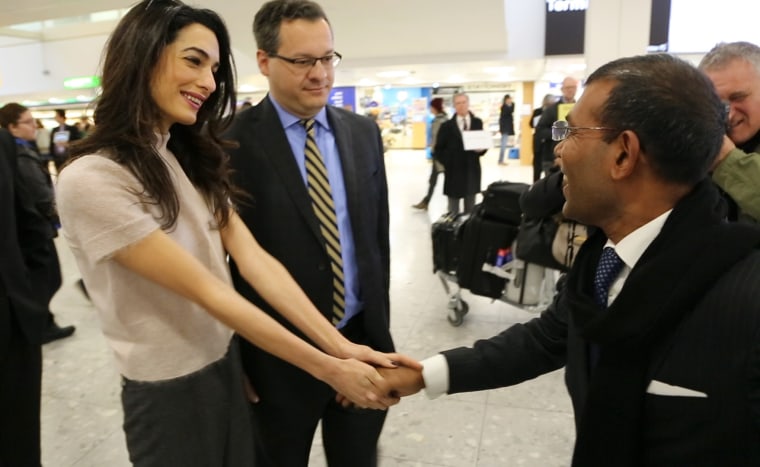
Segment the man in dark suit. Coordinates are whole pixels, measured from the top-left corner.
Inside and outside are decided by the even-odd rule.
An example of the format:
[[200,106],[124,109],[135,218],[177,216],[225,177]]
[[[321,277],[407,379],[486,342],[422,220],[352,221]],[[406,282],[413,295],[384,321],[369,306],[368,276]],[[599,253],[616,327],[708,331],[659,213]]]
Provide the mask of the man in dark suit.
[[50,136],[50,142],[49,146],[51,155],[57,169],[59,172],[62,166],[68,158],[69,152],[68,146],[72,142],[82,138],[82,134],[76,126],[66,124],[66,113],[64,109],[55,109],[55,120],[59,125],[52,130]]
[[451,119],[441,124],[435,146],[434,152],[445,168],[444,194],[448,197],[448,212],[455,214],[460,213],[460,200],[463,200],[465,213],[471,213],[475,204],[475,195],[481,191],[481,174],[480,157],[486,153],[487,149],[477,150],[465,150],[462,133],[466,131],[483,130],[482,120],[474,116],[469,110],[469,97],[464,93],[456,93],[453,98],[455,114]]
[[540,118],[536,124],[533,138],[534,146],[534,181],[540,178],[541,172],[547,173],[550,168],[555,165],[555,155],[554,150],[558,143],[552,139],[551,129],[553,124],[562,117],[560,114],[560,107],[565,105],[565,108],[575,103],[575,96],[577,92],[578,81],[574,78],[570,77],[566,77],[563,81],[561,87],[561,97],[557,102],[545,108],[541,114]]
[[26,216],[37,216],[37,212],[16,211],[21,207],[16,203],[14,189],[16,152],[15,143],[9,132],[0,128],[0,210],[3,214],[3,220],[0,224],[0,466],[40,466],[40,401],[42,365],[41,356],[41,346],[43,330],[46,319],[46,310],[36,303],[19,245],[17,225]]
[[[381,136],[374,121],[326,104],[340,56],[334,49],[332,28],[319,4],[305,0],[288,1],[276,0],[264,4],[254,18],[258,66],[269,81],[270,93],[256,106],[240,113],[226,136],[240,145],[229,151],[237,185],[252,196],[249,203],[240,207],[240,215],[262,246],[288,269],[309,298],[350,340],[385,352],[394,349],[389,330],[389,237],[387,187]],[[341,407],[330,387],[297,368],[247,343],[242,343],[242,357],[246,373],[260,400],[252,408],[258,466],[306,467],[316,427],[320,419],[327,460],[330,466],[376,466],[377,443],[387,412]],[[269,307],[241,277],[233,263],[231,270],[239,292],[299,336],[305,337]]]
[[585,242],[552,305],[541,316],[467,348],[450,349],[423,362],[424,371],[398,370],[384,374],[404,395],[426,386],[429,395],[487,389],[512,385],[565,366],[567,388],[574,406],[577,436],[573,458],[573,466],[675,466],[760,465],[760,228],[754,225],[725,222],[726,204],[707,173],[723,141],[726,117],[723,105],[708,79],[687,62],[664,54],[619,59],[599,68],[588,78],[586,90],[563,124],[555,125],[553,138],[561,142],[556,150],[564,176],[564,216],[601,228]]

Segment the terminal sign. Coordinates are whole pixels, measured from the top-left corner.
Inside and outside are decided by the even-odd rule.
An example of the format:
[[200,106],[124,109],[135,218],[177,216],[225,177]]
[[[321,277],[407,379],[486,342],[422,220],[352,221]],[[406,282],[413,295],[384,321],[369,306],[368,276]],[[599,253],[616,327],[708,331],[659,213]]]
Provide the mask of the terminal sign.
[[547,6],[549,12],[583,11],[586,11],[588,8],[589,0],[546,0]]
[[101,79],[97,76],[88,76],[86,77],[81,77],[69,78],[65,80],[63,84],[64,88],[69,89],[84,89],[95,88],[101,85]]

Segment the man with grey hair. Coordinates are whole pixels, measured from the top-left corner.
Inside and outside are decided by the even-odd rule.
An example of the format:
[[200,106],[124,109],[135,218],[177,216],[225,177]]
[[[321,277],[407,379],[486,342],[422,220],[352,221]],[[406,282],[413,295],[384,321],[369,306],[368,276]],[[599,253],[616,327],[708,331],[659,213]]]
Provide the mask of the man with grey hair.
[[751,218],[755,221],[760,221],[760,163],[760,46],[747,42],[718,43],[702,60],[698,66],[712,81],[720,98],[729,106],[727,126],[727,135],[713,167],[713,179],[736,203],[739,210],[730,216],[742,219]]
[[[467,150],[464,146],[463,132],[483,130],[483,121],[470,112],[469,96],[463,92],[457,92],[453,98],[455,116],[441,124],[434,147],[434,152],[445,168],[444,194],[448,197],[448,212],[452,214],[465,213],[471,213],[474,207],[476,195],[481,191],[481,173],[480,158],[486,153],[486,149],[478,150]],[[463,211],[460,207],[460,198],[463,202]]]

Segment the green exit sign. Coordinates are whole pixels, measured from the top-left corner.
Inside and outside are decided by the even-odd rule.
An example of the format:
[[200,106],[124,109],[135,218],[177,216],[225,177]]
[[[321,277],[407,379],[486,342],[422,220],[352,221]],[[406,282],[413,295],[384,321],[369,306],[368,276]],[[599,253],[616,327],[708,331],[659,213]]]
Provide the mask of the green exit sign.
[[101,85],[101,79],[97,76],[88,76],[86,77],[79,77],[71,78],[64,80],[63,84],[64,88],[69,89],[84,89],[95,88]]

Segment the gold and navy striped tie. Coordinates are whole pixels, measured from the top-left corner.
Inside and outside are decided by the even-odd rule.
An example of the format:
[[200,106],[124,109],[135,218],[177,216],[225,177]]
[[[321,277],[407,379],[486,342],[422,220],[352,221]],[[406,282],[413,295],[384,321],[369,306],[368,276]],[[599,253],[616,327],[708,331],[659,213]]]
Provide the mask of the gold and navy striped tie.
[[326,167],[322,156],[317,146],[315,136],[315,119],[300,120],[306,131],[305,162],[308,189],[314,211],[320,223],[320,229],[325,241],[326,249],[330,258],[333,275],[333,292],[332,321],[335,326],[344,317],[345,303],[345,294],[343,268],[340,239],[338,231],[337,219]]

